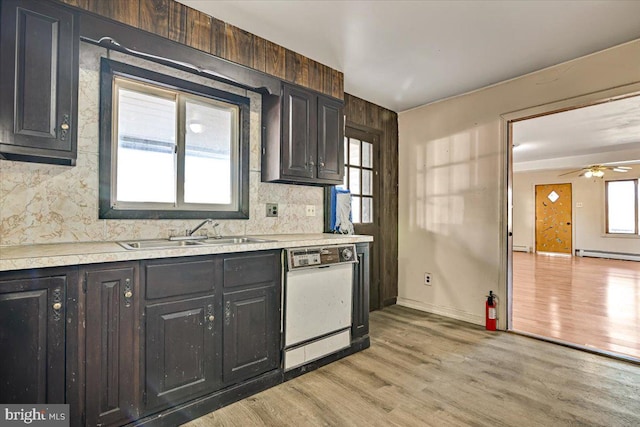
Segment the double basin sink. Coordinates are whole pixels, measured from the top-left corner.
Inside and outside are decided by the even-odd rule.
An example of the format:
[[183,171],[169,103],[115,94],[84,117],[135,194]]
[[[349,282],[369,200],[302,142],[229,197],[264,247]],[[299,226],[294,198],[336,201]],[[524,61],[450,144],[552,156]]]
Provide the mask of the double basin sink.
[[264,243],[273,242],[273,240],[262,239],[249,237],[222,237],[220,238],[174,240],[165,239],[151,240],[146,240],[126,241],[118,242],[121,246],[128,250],[161,249],[170,249],[184,247],[196,247],[203,246],[226,245],[240,244],[257,243]]

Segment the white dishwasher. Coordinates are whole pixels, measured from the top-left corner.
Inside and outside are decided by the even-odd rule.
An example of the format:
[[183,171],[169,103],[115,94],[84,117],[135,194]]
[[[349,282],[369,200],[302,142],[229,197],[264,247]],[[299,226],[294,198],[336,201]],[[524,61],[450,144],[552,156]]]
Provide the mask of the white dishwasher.
[[350,346],[352,317],[353,262],[356,262],[355,247],[353,244],[290,249],[286,250],[287,271],[285,285],[284,333],[285,337],[284,360],[285,371],[295,368]]

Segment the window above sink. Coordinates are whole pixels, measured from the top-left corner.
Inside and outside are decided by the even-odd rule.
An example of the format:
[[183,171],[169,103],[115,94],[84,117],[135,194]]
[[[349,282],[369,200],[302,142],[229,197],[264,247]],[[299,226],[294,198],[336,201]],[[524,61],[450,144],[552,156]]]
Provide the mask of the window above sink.
[[158,218],[198,218],[202,217],[248,219],[248,205],[249,99],[244,97],[103,58],[101,67],[100,218]]

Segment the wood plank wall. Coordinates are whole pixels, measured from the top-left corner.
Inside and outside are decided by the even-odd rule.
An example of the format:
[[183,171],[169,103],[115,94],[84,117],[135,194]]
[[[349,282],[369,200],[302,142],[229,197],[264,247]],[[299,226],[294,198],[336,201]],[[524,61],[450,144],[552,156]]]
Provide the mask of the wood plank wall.
[[378,245],[380,256],[380,287],[381,301],[384,306],[396,303],[398,292],[398,122],[397,113],[349,94],[345,92],[345,112],[347,124],[353,124],[357,126],[364,127],[380,133],[381,188],[380,213],[380,240]]
[[381,243],[380,289],[383,305],[394,304],[398,291],[397,279],[398,275],[397,259],[398,253],[398,130],[396,113],[351,95],[344,93],[344,76],[342,72],[330,68],[311,59],[227,23],[171,0],[58,0],[63,2],[161,36],[240,64],[345,101],[345,113],[347,121],[357,125],[364,126],[381,133],[382,193],[381,229]]
[[343,83],[343,73],[248,32],[172,0],[58,0],[64,3],[92,12],[192,47],[239,64],[246,66],[342,100],[344,96]]

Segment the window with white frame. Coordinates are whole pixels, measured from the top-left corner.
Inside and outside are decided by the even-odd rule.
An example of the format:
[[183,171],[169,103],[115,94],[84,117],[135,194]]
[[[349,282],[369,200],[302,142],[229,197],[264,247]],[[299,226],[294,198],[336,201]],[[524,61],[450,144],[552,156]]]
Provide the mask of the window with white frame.
[[622,234],[639,235],[639,225],[638,210],[640,209],[639,202],[639,179],[625,180],[609,181],[605,182],[606,206],[606,230],[608,234]]
[[101,116],[103,120],[111,119],[109,125],[102,123],[101,151],[101,182],[100,213],[102,218],[248,218],[248,98],[108,60],[103,59]]

